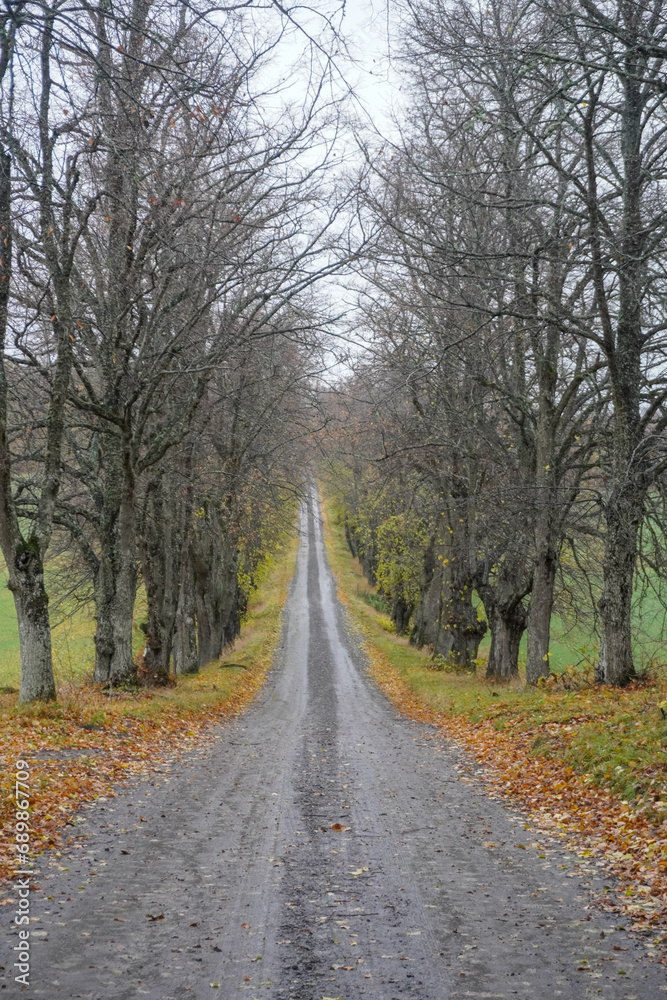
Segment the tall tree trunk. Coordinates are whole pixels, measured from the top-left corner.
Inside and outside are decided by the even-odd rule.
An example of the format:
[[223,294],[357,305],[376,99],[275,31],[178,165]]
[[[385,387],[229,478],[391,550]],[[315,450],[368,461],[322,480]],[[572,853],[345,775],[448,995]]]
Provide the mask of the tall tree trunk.
[[179,583],[174,567],[180,560],[180,526],[177,522],[179,512],[166,482],[166,473],[161,469],[157,478],[148,485],[144,502],[139,533],[139,543],[142,565],[142,574],[146,592],[148,620],[142,627],[146,635],[146,645],[143,665],[139,675],[143,683],[153,686],[166,684],[169,678]]
[[549,648],[550,644],[550,629],[554,598],[555,581],[558,558],[552,537],[551,524],[551,513],[548,507],[538,519],[536,533],[536,552],[530,608],[528,617],[527,638],[526,681],[530,684],[536,684],[540,677],[548,677],[550,673]]
[[527,613],[523,600],[531,592],[533,577],[523,560],[508,560],[496,568],[497,578],[493,583],[489,582],[489,567],[484,564],[478,568],[475,584],[484,605],[488,624],[491,632],[491,644],[486,673],[487,678],[506,682],[519,674],[518,659],[520,642],[527,625]]
[[476,670],[479,645],[487,630],[486,624],[478,618],[477,611],[472,602],[472,581],[468,576],[465,583],[457,577],[450,584],[447,595],[443,597],[440,619],[440,628],[436,637],[435,652],[445,656],[452,665],[458,669],[472,672]]
[[[34,537],[27,543],[23,537],[15,508],[12,490],[11,453],[7,430],[8,404],[8,385],[4,359],[12,267],[11,192],[11,158],[3,152],[0,156],[0,543],[9,574],[8,586],[14,598],[19,634],[21,671],[19,701],[25,703],[35,700],[53,700],[56,696],[52,657],[50,625],[41,549],[38,539]],[[42,529],[48,544],[51,525],[42,519]]]
[[192,549],[196,607],[198,659],[200,667],[219,658],[224,647],[233,641],[239,633],[241,617],[244,610],[242,598],[238,585],[238,548],[227,534],[228,528],[219,510],[209,509],[194,533]]
[[174,670],[175,674],[194,673],[199,669],[196,632],[196,603],[192,556],[192,547],[194,492],[192,468],[194,444],[190,443],[185,445],[181,467],[186,480],[185,499],[181,506],[180,535],[180,549],[175,582],[178,590],[176,603],[173,648]]
[[48,609],[48,597],[45,590],[43,564],[38,552],[28,546],[24,546],[15,554],[8,585],[13,594],[17,616],[19,634],[21,665],[19,703],[26,703],[36,700],[48,701],[57,697],[53,670],[50,625]]
[[606,528],[603,573],[603,590],[598,605],[601,621],[601,637],[599,659],[596,671],[596,680],[607,684],[624,686],[635,677],[632,648],[632,627],[631,618],[633,585],[637,554],[637,538],[643,510],[643,490],[633,488],[629,482],[625,488],[610,496],[605,507]]
[[436,536],[432,534],[424,551],[419,601],[415,613],[415,622],[410,641],[420,649],[425,645],[435,645],[436,635],[439,622],[441,605],[442,575],[442,568],[436,558]]
[[174,668],[176,674],[196,673],[199,668],[196,634],[196,603],[191,561],[187,555],[182,561],[182,565],[174,644]]
[[[486,624],[478,619],[477,612],[472,602],[473,584],[470,560],[470,534],[469,513],[461,518],[459,502],[468,498],[457,486],[452,495],[456,503],[449,508],[449,543],[445,566],[443,581],[446,585],[441,592],[440,627],[435,650],[447,657],[451,664],[461,670],[475,671],[479,645],[487,629]],[[456,456],[454,467],[458,473],[460,457]]]
[[443,656],[457,669],[474,671],[480,643],[487,629],[486,624],[479,619],[472,601],[473,583],[463,557],[457,563],[451,538],[437,545],[433,537],[425,552],[424,575],[413,635],[411,641],[420,647],[426,644],[433,646],[434,653]]
[[129,446],[117,435],[109,434],[104,437],[105,484],[101,492],[102,502],[100,542],[100,565],[95,585],[96,619],[94,682],[115,685],[135,681],[137,668],[133,660],[132,635],[137,582],[134,481],[129,459]]
[[94,674],[95,683],[116,685],[136,680],[136,665],[133,659],[132,636],[134,608],[136,596],[137,574],[136,558],[133,552],[123,549],[117,540],[110,543],[103,541],[98,577],[95,583],[96,628],[95,641],[96,652]]
[[198,523],[193,542],[193,565],[195,588],[198,658],[200,668],[220,656],[224,640],[224,624],[222,614],[222,606],[224,602],[224,544],[221,521],[217,511],[212,508],[207,510],[204,518]]
[[[534,474],[537,510],[534,526],[535,555],[531,599],[527,629],[526,682],[532,685],[550,673],[549,651],[551,618],[559,553],[559,529],[557,521],[558,499],[556,488],[558,481],[558,457],[556,443],[558,419],[556,411],[556,396],[558,380],[558,360],[560,352],[560,330],[557,322],[548,322],[543,326],[536,315],[529,332],[532,344],[538,383],[538,404],[535,434],[535,451]],[[552,304],[560,301],[562,294],[562,276],[557,261],[551,261],[547,278],[549,294]],[[566,184],[560,179],[558,204],[565,198]],[[559,211],[555,221],[555,232],[558,232]]]
[[225,599],[223,607],[224,622],[223,635],[223,648],[233,643],[240,633],[242,616],[246,609],[246,601],[238,585],[239,553],[237,547],[228,543],[225,562]]
[[521,639],[526,626],[526,612],[522,602],[512,604],[495,604],[487,611],[491,633],[491,645],[486,674],[486,678],[501,681],[508,681],[518,676],[518,658]]
[[639,41],[642,36],[642,11],[636,4],[622,5],[625,51],[624,64],[619,76],[624,92],[620,132],[620,149],[623,163],[622,214],[616,265],[618,314],[614,332],[604,285],[604,257],[600,235],[600,212],[595,175],[595,140],[591,123],[585,132],[588,173],[589,207],[596,297],[602,323],[613,401],[612,467],[605,513],[606,528],[602,594],[599,604],[601,623],[600,653],[596,673],[598,681],[615,685],[626,685],[635,675],[632,652],[632,591],[636,564],[638,531],[642,520],[647,486],[644,477],[646,455],[642,451],[641,392],[644,380],[643,365],[644,337],[642,308],[645,297],[645,257],[647,232],[642,214],[642,198],[648,172],[642,158],[642,132],[647,119],[645,108],[651,89],[643,85],[645,66]]

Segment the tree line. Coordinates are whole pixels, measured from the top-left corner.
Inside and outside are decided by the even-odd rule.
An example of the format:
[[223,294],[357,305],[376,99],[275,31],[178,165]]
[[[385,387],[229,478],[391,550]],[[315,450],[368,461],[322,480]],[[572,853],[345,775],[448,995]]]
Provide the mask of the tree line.
[[[638,580],[659,592],[665,577],[664,545],[667,400],[665,341],[667,22],[662,2],[408,0],[395,7],[402,37],[393,54],[404,84],[405,104],[387,139],[357,126],[357,160],[341,137],[355,96],[334,81],[342,38],[323,15],[295,77],[287,65],[299,32],[296,7],[241,3],[213,11],[198,0],[17,0],[0,11],[0,544],[17,613],[21,650],[21,702],[55,696],[48,583],[56,567],[76,597],[94,601],[96,684],[159,683],[210,661],[236,636],[257,569],[293,514],[313,440],[332,450],[350,545],[388,601],[397,628],[462,670],[475,666],[482,638],[490,631],[489,676],[516,676],[521,639],[527,634],[526,677],[531,684],[548,675],[553,612],[590,603],[599,633],[598,681],[624,685],[635,677],[632,612]],[[139,586],[146,594],[145,646],[139,663],[133,657],[132,628]],[[324,390],[334,333],[360,345],[328,377],[337,391]],[[354,168],[332,168],[338,148]]]
[[330,403],[339,425],[336,442],[337,482],[350,545],[389,602],[396,628],[463,669],[473,669],[482,637],[490,630],[489,676],[501,679],[517,675],[520,640],[527,633],[526,678],[531,684],[548,675],[553,608],[577,604],[577,587],[590,592],[600,636],[596,680],[621,686],[634,678],[632,605],[639,577],[658,589],[664,574],[664,515],[666,399],[667,91],[664,85],[667,21],[662,0],[614,2],[543,0],[521,5],[511,0],[407,0],[402,13],[402,68],[408,103],[391,140],[359,137],[367,165],[359,189],[359,223],[372,237],[372,247],[361,265],[358,322],[368,343],[347,386],[347,399]]
[[[312,289],[342,262],[340,209],[324,188],[331,132],[339,112],[323,87],[330,71],[323,40],[310,47],[310,71],[294,103],[279,96],[289,71],[268,87],[269,67],[294,19],[287,6],[258,24],[252,4],[233,4],[216,11],[194,0],[17,1],[0,12],[0,232],[0,543],[16,608],[21,650],[20,702],[55,697],[46,560],[68,574],[69,588],[94,601],[96,684],[165,683],[170,673],[191,672],[218,655],[237,633],[258,565],[285,530],[304,466],[303,442],[314,421],[308,388],[320,363],[318,342],[325,310]],[[139,585],[146,594],[145,649],[139,665],[132,655],[133,614]]]

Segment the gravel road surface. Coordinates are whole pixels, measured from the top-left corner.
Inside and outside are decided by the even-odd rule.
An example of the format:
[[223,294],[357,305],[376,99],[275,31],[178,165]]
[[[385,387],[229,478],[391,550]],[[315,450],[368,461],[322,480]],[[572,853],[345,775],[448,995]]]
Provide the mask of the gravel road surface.
[[367,679],[357,641],[347,628],[327,564],[316,502],[312,498],[301,517],[301,545],[276,663],[265,689],[244,717],[219,728],[206,746],[81,813],[87,835],[80,849],[45,864],[32,900],[31,986],[24,990],[13,981],[11,949],[17,940],[11,905],[3,913],[6,948],[3,994],[66,1000],[74,998],[180,1000],[223,997],[227,1000],[356,1000],[446,1000],[450,998],[613,998],[657,1000],[667,993],[665,967],[649,961],[646,947],[619,928],[619,917],[590,909],[589,881],[598,891],[605,885],[559,849],[536,852],[520,812],[485,796],[466,759],[431,728],[402,719]]

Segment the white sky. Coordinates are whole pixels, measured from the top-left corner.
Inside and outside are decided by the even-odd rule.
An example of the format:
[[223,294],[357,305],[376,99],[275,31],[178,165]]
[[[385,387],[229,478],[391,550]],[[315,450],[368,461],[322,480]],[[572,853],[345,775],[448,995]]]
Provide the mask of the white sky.
[[397,15],[390,0],[348,0],[341,27],[348,44],[351,59],[345,61],[343,71],[358,98],[360,104],[374,125],[383,131],[390,127],[391,110],[400,102],[400,79],[396,64],[391,61],[392,48],[396,48]]
[[[285,3],[293,19],[303,30],[294,29],[284,38],[262,74],[262,83],[271,91],[280,80],[288,79],[287,87],[280,99],[291,101],[304,96],[304,86],[311,69],[311,38],[326,51],[335,52],[335,96],[340,97],[347,91],[355,95],[349,106],[349,113],[385,134],[391,130],[391,111],[400,105],[400,79],[397,64],[391,60],[392,47],[396,48],[395,38],[398,21],[396,0],[346,0],[343,9],[339,0],[311,0],[310,5],[298,7]],[[277,10],[264,7],[256,12],[254,19],[258,27],[270,31],[274,16],[277,24],[280,17]],[[343,41],[341,47],[333,42],[333,35],[326,22],[329,16]]]

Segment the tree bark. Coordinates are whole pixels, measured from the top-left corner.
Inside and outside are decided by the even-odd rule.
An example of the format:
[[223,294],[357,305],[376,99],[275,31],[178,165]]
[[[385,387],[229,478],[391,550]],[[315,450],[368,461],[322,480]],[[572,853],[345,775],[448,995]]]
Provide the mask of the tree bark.
[[622,212],[616,264],[618,295],[618,313],[614,332],[605,285],[605,265],[601,234],[601,207],[597,187],[593,122],[588,122],[585,132],[589,212],[596,298],[604,335],[604,347],[608,362],[614,412],[612,434],[612,467],[605,511],[606,526],[602,594],[599,604],[601,627],[600,653],[596,673],[599,682],[625,686],[635,675],[632,652],[632,590],[636,564],[638,532],[643,516],[647,485],[644,475],[645,456],[642,452],[641,392],[644,378],[642,367],[645,348],[642,309],[645,300],[646,246],[649,231],[642,213],[644,188],[649,173],[643,160],[642,133],[647,120],[644,109],[652,89],[644,84],[647,69],[639,43],[646,26],[642,24],[643,10],[629,3],[620,9],[625,56],[617,77],[624,91],[620,114],[620,148],[622,159]]
[[415,622],[411,642],[420,649],[425,645],[435,645],[440,615],[442,583],[442,569],[436,558],[436,536],[432,534],[424,551],[420,596],[415,614]]
[[603,590],[598,605],[601,621],[601,636],[599,658],[596,670],[596,679],[600,682],[612,685],[625,686],[636,676],[633,660],[632,645],[632,625],[631,618],[633,585],[637,554],[637,538],[643,510],[643,496],[629,484],[625,488],[609,498],[605,510],[606,529],[603,571]]
[[442,543],[437,546],[439,558],[436,557],[436,543],[433,537],[425,551],[424,577],[412,640],[420,649],[424,644],[432,645],[434,654],[444,656],[456,669],[474,671],[480,643],[487,629],[486,624],[478,619],[477,612],[472,602],[473,584],[462,559],[457,563],[452,544]]
[[446,657],[451,664],[458,669],[472,672],[476,670],[479,645],[487,630],[487,625],[478,619],[477,612],[472,602],[472,583],[470,579],[465,583],[457,582],[456,586],[450,586],[449,593],[444,601],[440,616],[440,627],[436,638],[435,652]]
[[476,576],[475,584],[484,606],[491,635],[491,644],[486,673],[488,679],[507,681],[518,675],[518,659],[520,642],[527,623],[527,612],[523,602],[531,590],[533,581],[532,572],[527,572],[528,567],[520,560],[509,559],[496,568],[497,580],[489,581],[489,568],[486,564],[479,567]]
[[95,586],[96,613],[95,660],[94,681],[101,684],[114,685],[136,681],[137,668],[133,659],[132,638],[133,620],[137,581],[134,480],[129,457],[129,446],[116,434],[104,435],[104,463],[105,487],[100,492],[102,507],[100,518],[100,563]]
[[26,703],[37,700],[48,701],[56,698],[56,691],[53,669],[48,600],[44,584],[44,573],[42,561],[37,550],[23,544],[15,554],[8,585],[13,594],[17,616],[20,644],[21,668],[19,703]]
[[491,610],[487,609],[491,634],[491,645],[486,674],[486,678],[501,681],[508,681],[518,676],[518,658],[521,639],[526,626],[526,612],[522,602],[514,604],[495,604]]
[[550,511],[546,510],[536,530],[536,552],[530,608],[528,616],[527,637],[526,682],[532,685],[536,684],[540,677],[548,677],[550,673],[550,661],[549,656],[551,619],[554,600],[554,591],[558,558],[551,536],[550,523]]
[[[4,358],[12,268],[11,191],[11,157],[3,153],[0,157],[0,448],[0,544],[9,574],[8,586],[14,598],[19,634],[21,671],[19,703],[55,699],[56,691],[52,657],[50,626],[41,549],[38,538],[34,537],[27,543],[23,537],[15,508],[12,487],[11,453],[7,430],[8,404],[8,385]],[[51,526],[42,519],[42,528],[48,541]]]
[[179,513],[172,491],[171,496],[164,469],[159,469],[157,478],[149,483],[144,501],[139,533],[139,543],[143,579],[146,592],[148,620],[142,627],[146,635],[146,645],[143,665],[138,674],[143,683],[152,686],[166,685],[169,679],[179,587],[179,580],[174,568],[180,563],[181,526],[178,522]]
[[196,634],[196,604],[191,562],[186,557],[183,561],[180,583],[176,630],[174,642],[174,669],[176,674],[196,673],[199,668]]
[[[440,628],[436,643],[436,651],[447,657],[455,668],[472,672],[476,670],[476,661],[480,643],[487,629],[486,623],[479,620],[472,599],[474,585],[471,571],[469,514],[459,516],[460,508],[456,502],[449,512],[449,550],[445,558],[449,559],[445,566],[444,580],[447,586],[441,592]],[[455,500],[467,499],[459,487],[452,492]],[[456,455],[454,467],[458,473],[460,466],[460,457]]]
[[133,659],[132,634],[137,575],[136,559],[132,554],[122,550],[116,542],[103,545],[95,590],[96,618],[94,682],[109,685],[135,682],[137,668]]

